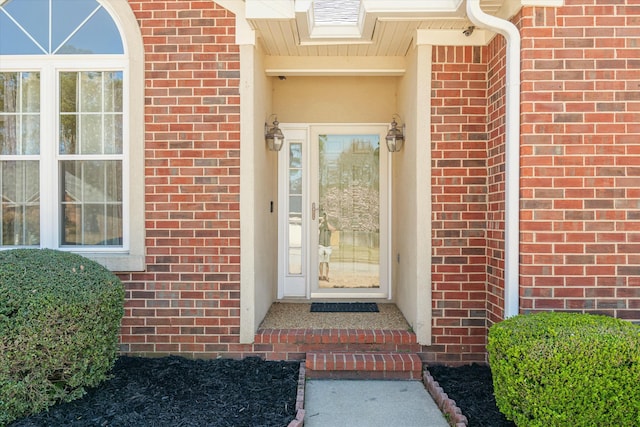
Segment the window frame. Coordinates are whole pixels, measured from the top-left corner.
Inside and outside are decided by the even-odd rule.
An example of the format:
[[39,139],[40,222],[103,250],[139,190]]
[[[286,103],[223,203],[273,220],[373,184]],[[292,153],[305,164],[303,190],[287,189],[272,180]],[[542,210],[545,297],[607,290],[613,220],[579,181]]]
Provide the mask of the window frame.
[[[145,271],[144,172],[144,62],[139,58],[144,58],[142,39],[135,17],[126,0],[97,1],[109,12],[120,32],[125,54],[39,55],[2,55],[0,62],[0,72],[40,72],[40,154],[25,156],[2,156],[3,160],[25,160],[38,158],[40,173],[40,248],[49,248],[77,253],[97,261],[114,272]],[[122,155],[123,211],[123,245],[118,247],[86,246],[61,246],[60,235],[62,226],[60,222],[60,182],[58,174],[61,157],[58,150],[59,138],[59,73],[66,71],[123,71],[123,151]],[[1,251],[25,246],[0,247]]]

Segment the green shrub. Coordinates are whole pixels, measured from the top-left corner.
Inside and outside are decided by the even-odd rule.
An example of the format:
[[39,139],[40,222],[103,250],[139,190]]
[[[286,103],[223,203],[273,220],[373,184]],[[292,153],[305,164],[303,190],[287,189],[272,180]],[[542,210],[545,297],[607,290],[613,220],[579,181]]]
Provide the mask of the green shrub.
[[86,388],[96,386],[106,378],[116,359],[120,322],[123,315],[124,291],[121,281],[112,273],[96,263],[78,255],[50,250],[28,249],[18,249],[0,252],[0,425],[4,425],[16,418],[39,412],[60,401],[70,401],[83,395]]
[[563,313],[540,313],[516,316],[490,327],[488,342],[489,360],[493,376],[495,398],[499,409],[519,426],[618,426],[640,426],[640,328],[627,321],[598,315]]

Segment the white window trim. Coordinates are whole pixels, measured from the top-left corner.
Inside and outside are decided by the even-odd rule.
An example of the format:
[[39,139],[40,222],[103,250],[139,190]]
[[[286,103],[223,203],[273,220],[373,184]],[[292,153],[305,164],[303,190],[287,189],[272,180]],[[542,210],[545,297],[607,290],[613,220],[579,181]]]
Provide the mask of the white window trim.
[[[57,129],[57,98],[51,99],[43,97],[43,87],[58,87],[57,72],[43,72],[49,67],[59,70],[123,70],[123,133],[123,235],[123,248],[67,248],[59,246],[57,233],[50,233],[46,230],[57,229],[58,212],[56,200],[57,192],[42,191],[50,185],[58,186],[57,179],[52,179],[52,166],[43,167],[44,162],[40,161],[40,199],[41,207],[55,207],[55,215],[41,214],[41,248],[52,248],[79,253],[115,272],[132,272],[145,270],[144,137],[144,50],[139,26],[127,0],[99,0],[111,15],[121,33],[125,55],[91,55],[91,60],[87,61],[87,55],[20,55],[2,56],[0,71],[41,71],[41,129]],[[56,144],[41,144],[40,159],[50,156],[58,157]],[[57,131],[50,136],[57,139]],[[41,133],[41,142],[46,138]]]

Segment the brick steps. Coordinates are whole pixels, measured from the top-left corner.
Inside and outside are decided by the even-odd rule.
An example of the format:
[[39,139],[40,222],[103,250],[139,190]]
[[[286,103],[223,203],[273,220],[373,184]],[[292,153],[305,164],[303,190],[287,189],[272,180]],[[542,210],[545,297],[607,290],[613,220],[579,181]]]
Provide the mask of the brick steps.
[[306,353],[306,374],[308,378],[321,379],[385,379],[420,380],[422,373],[422,362],[418,355],[413,353],[377,352],[347,352],[314,351]]
[[308,352],[344,352],[419,353],[422,347],[417,343],[416,335],[410,331],[402,330],[357,329],[262,329],[257,332],[254,339],[254,347],[259,353],[264,352],[265,357],[276,360],[304,360]]
[[307,378],[382,379],[405,379],[420,380],[422,375],[422,361],[418,355],[422,348],[418,343],[414,333],[404,330],[358,329],[263,329],[258,331],[255,337],[254,348],[264,353],[265,357],[276,360],[306,360]]

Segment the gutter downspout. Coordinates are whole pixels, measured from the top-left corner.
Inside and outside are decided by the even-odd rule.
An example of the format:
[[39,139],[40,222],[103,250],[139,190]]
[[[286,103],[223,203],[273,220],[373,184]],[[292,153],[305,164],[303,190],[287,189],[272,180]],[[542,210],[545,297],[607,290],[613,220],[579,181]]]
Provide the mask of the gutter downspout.
[[519,311],[519,243],[520,163],[520,59],[521,41],[519,32],[516,26],[510,22],[485,13],[480,8],[480,0],[467,0],[466,5],[467,16],[476,27],[488,29],[498,33],[505,37],[507,45],[506,62],[506,78],[505,125],[506,129],[505,156],[505,245],[504,249],[505,257],[505,269],[504,319],[517,315]]

